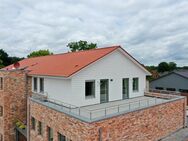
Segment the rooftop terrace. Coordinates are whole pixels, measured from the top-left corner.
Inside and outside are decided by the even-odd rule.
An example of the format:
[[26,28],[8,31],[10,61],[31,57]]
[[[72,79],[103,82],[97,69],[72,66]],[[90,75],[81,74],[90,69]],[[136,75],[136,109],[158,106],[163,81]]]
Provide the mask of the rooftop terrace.
[[152,92],[146,92],[144,96],[129,99],[123,100],[112,101],[107,103],[91,105],[82,107],[79,107],[56,100],[47,98],[47,97],[36,94],[34,94],[31,98],[31,100],[38,103],[48,107],[54,110],[65,113],[78,119],[87,122],[92,122],[101,120],[115,116],[127,113],[146,108],[168,102],[176,100],[183,98],[182,96],[173,95],[169,94],[164,94]]

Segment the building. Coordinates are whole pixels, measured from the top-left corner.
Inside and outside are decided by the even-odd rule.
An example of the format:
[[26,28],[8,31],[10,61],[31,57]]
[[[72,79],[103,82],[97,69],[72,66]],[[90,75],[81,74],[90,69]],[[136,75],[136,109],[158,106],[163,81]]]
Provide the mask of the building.
[[23,60],[16,64],[3,68],[0,72],[0,133],[2,141],[20,141],[24,140],[33,141],[103,141],[107,140],[114,141],[124,140],[129,141],[138,140],[142,141],[149,140],[158,140],[177,130],[186,126],[186,98],[179,96],[146,92],[146,76],[150,74],[142,65],[122,48],[119,46],[95,49],[91,50],[32,58]]
[[150,84],[150,88],[153,89],[163,90],[174,91],[178,91],[184,93],[188,93],[188,70],[181,70],[179,71],[174,71],[169,73],[162,76],[157,79],[153,80]]

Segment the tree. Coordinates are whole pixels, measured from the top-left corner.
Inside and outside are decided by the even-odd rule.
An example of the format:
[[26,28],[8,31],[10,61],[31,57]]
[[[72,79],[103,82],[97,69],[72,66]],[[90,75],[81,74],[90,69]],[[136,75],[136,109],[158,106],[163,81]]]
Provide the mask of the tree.
[[30,53],[27,57],[29,58],[43,56],[50,55],[54,54],[48,50],[37,50],[39,51],[34,51]]
[[11,62],[11,61],[7,53],[2,49],[0,49],[0,58],[1,62],[0,60],[0,66],[4,67],[5,66],[9,65]]
[[2,68],[9,65],[17,62],[23,59],[25,58],[13,57],[9,57],[9,55],[2,49],[0,49],[0,68]]
[[177,68],[177,64],[174,62],[170,62],[168,63],[169,67],[169,71],[172,71],[176,69]]
[[160,64],[159,62],[158,68],[158,72],[162,72],[169,71],[169,64],[166,62],[161,62]]
[[88,43],[87,41],[83,41],[81,40],[77,42],[72,42],[68,43],[67,47],[69,47],[72,52],[86,50],[94,49],[97,48],[97,44],[95,43]]

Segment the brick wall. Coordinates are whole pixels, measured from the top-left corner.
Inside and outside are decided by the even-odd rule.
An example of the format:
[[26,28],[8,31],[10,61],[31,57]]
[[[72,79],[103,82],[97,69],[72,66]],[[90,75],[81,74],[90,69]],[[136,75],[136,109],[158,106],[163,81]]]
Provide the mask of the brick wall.
[[31,116],[35,118],[37,121],[41,121],[43,124],[43,136],[37,134],[37,130],[30,130],[30,137],[31,141],[47,141],[48,134],[47,131],[47,126],[51,127],[54,131],[54,141],[57,141],[57,132],[61,133],[66,136],[70,139],[74,141],[99,141],[99,128],[101,131],[101,135],[102,141],[146,141],[155,141],[185,126],[185,103],[186,103],[185,99],[181,99],[175,101],[162,104],[151,107],[122,115],[107,119],[96,122],[90,123],[83,122],[67,115],[48,108],[33,101],[30,101],[30,110]]
[[3,77],[3,81],[4,81],[3,85],[4,85],[3,91],[0,91],[0,105],[3,105],[3,110],[4,112],[3,117],[0,118],[0,123],[2,123],[0,126],[0,131],[3,135],[4,139],[4,141],[15,141],[15,123],[17,118],[23,122],[26,122],[26,112],[27,108],[26,106],[27,102],[26,91],[26,72],[21,70],[16,70],[14,71],[1,71],[0,73],[0,77]]

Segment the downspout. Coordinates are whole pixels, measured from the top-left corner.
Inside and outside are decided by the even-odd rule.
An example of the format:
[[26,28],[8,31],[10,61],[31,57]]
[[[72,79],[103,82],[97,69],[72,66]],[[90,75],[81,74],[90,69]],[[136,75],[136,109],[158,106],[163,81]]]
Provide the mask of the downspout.
[[28,86],[28,82],[29,78],[28,80],[28,75],[26,71],[25,77],[25,81],[26,81],[25,85],[26,95],[26,107],[27,105],[26,109],[27,115],[26,116],[27,120],[26,118],[27,122],[27,141],[30,141],[30,107],[29,96],[30,98],[29,93]]

